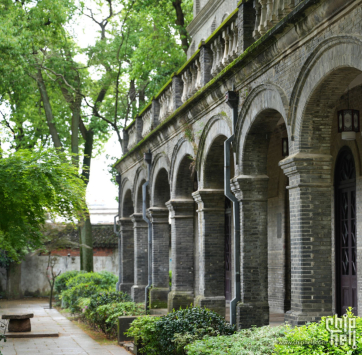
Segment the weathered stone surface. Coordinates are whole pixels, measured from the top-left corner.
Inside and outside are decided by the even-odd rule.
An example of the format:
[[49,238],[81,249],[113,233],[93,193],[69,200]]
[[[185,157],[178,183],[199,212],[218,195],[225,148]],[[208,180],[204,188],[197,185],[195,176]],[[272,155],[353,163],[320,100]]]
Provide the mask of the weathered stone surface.
[[22,314],[18,315],[12,314],[14,315],[2,315],[2,319],[13,319],[20,320],[32,318],[34,317],[34,314]]
[[10,319],[8,326],[8,331],[11,332],[29,332],[31,331],[31,327],[30,318],[25,318],[27,319]]

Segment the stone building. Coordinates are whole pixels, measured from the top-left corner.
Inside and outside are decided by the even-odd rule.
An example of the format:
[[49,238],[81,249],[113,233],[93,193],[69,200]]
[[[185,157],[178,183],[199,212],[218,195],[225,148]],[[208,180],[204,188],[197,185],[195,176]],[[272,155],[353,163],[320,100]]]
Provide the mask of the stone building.
[[[149,264],[152,278],[151,307],[166,307],[170,310],[191,304],[206,306],[225,315],[232,299],[232,306],[236,303],[237,323],[240,328],[268,324],[270,313],[282,313],[291,324],[302,324],[335,313],[342,314],[349,305],[362,316],[362,284],[356,276],[362,274],[362,178],[362,139],[359,127],[359,113],[362,109],[362,0],[224,0],[194,0],[194,18],[188,29],[192,37],[188,60],[125,130],[124,155],[115,165],[120,174],[121,289],[129,292],[136,301],[144,301]],[[148,225],[142,217],[142,186],[147,181],[145,200],[152,236],[151,263],[148,264]],[[152,154],[150,174],[143,155],[150,150]],[[230,188],[236,203],[225,197],[225,191]],[[169,289],[169,268],[172,272],[172,285]],[[223,162],[230,155],[230,167]]]

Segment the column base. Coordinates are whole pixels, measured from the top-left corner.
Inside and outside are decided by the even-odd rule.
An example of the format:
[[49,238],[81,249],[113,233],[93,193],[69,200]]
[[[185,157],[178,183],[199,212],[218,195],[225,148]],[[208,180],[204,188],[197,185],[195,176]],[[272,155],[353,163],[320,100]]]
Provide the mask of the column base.
[[269,306],[268,302],[259,302],[257,303],[247,303],[249,304],[239,303],[237,305],[237,329],[246,329],[255,326],[259,327],[269,325]]
[[177,310],[181,308],[183,309],[193,304],[194,297],[193,292],[185,291],[170,291],[168,295],[168,311],[172,313],[173,309]]
[[119,289],[118,290],[126,293],[130,295],[131,295],[131,289],[133,285],[132,283],[123,283],[119,285]]
[[131,288],[131,296],[132,300],[136,303],[144,303],[145,301],[145,291],[146,285],[133,285]]
[[198,306],[207,308],[217,313],[223,317],[225,317],[225,311],[226,313],[225,304],[225,297],[223,296],[211,297],[197,296],[195,299],[195,306]]
[[334,316],[333,315],[332,309],[330,312],[303,312],[295,311],[289,310],[291,311],[286,312],[284,319],[286,320],[284,321],[293,326],[298,326],[306,324],[308,322],[316,322],[320,321],[322,317],[330,316]]
[[168,308],[168,298],[169,288],[152,288],[150,291],[150,308],[153,309],[163,309]]

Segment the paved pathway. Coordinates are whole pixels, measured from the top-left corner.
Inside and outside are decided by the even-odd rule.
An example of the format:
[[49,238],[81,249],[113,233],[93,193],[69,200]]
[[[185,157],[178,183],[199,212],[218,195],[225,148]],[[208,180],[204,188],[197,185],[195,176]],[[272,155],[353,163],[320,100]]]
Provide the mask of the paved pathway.
[[91,338],[76,325],[63,316],[55,309],[50,310],[45,308],[48,304],[43,300],[30,300],[8,301],[1,300],[0,303],[0,315],[12,313],[34,313],[34,318],[31,319],[32,331],[37,332],[59,332],[59,338],[41,338],[19,339],[8,339],[6,343],[0,342],[0,351],[5,355],[31,355],[35,354],[50,355],[58,355],[62,354],[73,355],[127,355],[131,354],[121,347],[116,345],[100,345]]

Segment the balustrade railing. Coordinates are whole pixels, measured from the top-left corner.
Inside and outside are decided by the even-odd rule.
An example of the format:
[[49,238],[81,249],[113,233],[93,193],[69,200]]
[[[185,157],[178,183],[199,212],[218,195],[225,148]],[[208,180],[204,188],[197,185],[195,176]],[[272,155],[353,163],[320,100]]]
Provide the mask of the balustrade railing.
[[170,84],[165,90],[159,97],[160,110],[160,114],[159,116],[161,121],[165,120],[173,111],[174,110],[172,97],[173,93],[172,85]]
[[254,7],[256,14],[256,19],[253,34],[254,39],[256,40],[262,36],[283,18],[289,14],[300,1],[301,0],[254,0]]
[[143,123],[142,128],[142,137],[145,137],[152,129],[152,105],[150,105],[150,106],[142,115],[142,119]]
[[128,129],[128,142],[127,149],[129,150],[133,148],[137,143],[137,126],[135,121]]
[[202,87],[201,82],[201,67],[199,57],[195,57],[191,63],[181,74],[181,78],[183,82],[183,89],[181,99],[182,102],[185,102],[192,96]]

